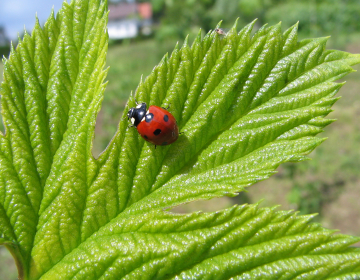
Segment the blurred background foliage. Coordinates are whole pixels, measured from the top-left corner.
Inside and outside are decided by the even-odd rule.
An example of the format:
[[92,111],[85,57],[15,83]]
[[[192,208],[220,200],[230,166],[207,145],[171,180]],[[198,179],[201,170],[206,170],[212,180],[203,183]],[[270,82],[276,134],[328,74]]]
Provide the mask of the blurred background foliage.
[[236,19],[239,18],[239,26],[243,26],[257,17],[257,25],[261,26],[266,23],[275,24],[281,21],[284,27],[288,27],[299,21],[299,30],[300,38],[305,37],[332,36],[331,44],[338,47],[343,47],[358,36],[360,31],[360,2],[356,0],[243,0],[186,0],[182,1],[170,0],[152,0],[155,21],[159,23],[158,29],[156,35],[158,39],[169,38],[183,39],[187,34],[196,34],[200,28],[206,32],[214,27],[220,20],[224,20],[222,27],[229,28]]
[[[257,17],[256,29],[267,23],[271,25],[281,21],[283,31],[299,21],[299,40],[309,37],[318,37],[331,36],[328,43],[328,48],[340,49],[354,53],[360,53],[360,0],[182,0],[151,0],[153,15],[153,34],[149,36],[110,42],[107,60],[109,68],[108,79],[109,83],[106,89],[103,105],[97,119],[93,153],[96,158],[105,148],[115,133],[125,105],[130,94],[135,91],[141,77],[145,78],[166,53],[171,53],[178,40],[180,45],[188,34],[190,44],[201,29],[203,34],[214,28],[222,20],[221,28],[230,28],[238,17],[238,30]],[[294,209],[303,214],[319,213],[316,219],[328,228],[341,229],[342,233],[360,235],[360,207],[359,198],[360,176],[360,123],[358,119],[360,112],[360,73],[353,73],[346,77],[347,82],[339,93],[343,96],[334,106],[334,112],[328,116],[339,120],[332,124],[319,136],[329,138],[310,155],[312,160],[300,163],[290,163],[280,166],[276,175],[251,187],[248,193],[243,193],[234,198],[222,198],[194,203],[179,207],[175,211],[184,212],[199,210],[210,211],[230,206],[235,203],[253,203],[263,199],[261,206],[281,205],[281,209]],[[5,279],[15,279],[14,265],[0,266],[0,275]],[[0,253],[0,258],[6,262],[10,255],[2,249]],[[0,61],[0,72],[4,66]],[[0,128],[4,130],[1,122]],[[355,69],[360,70],[359,65]]]

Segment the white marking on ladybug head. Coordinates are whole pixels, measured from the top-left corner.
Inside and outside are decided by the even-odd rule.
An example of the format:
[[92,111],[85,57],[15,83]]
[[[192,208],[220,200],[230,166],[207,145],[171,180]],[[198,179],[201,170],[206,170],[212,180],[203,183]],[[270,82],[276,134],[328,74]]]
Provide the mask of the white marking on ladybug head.
[[141,104],[139,104],[135,107],[138,109],[142,107],[142,102]]
[[135,122],[135,118],[133,117],[131,118],[130,119],[130,120],[132,124],[133,126]]
[[146,113],[144,116],[141,120],[141,122],[145,121],[146,115],[148,115],[150,113],[148,109]]

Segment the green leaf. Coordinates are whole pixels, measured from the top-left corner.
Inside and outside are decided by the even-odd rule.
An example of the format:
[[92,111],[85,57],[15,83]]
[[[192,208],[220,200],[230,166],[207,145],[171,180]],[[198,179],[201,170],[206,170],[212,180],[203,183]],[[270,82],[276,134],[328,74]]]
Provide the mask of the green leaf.
[[226,279],[232,277],[243,279],[274,279],[286,276],[290,280],[301,274],[314,274],[324,278],[333,276],[346,275],[346,271],[360,271],[359,261],[354,258],[360,255],[345,247],[359,239],[341,235],[332,235],[332,231],[323,229],[318,224],[308,225],[309,217],[304,216],[300,217],[293,213],[271,209],[259,209],[257,205],[242,205],[214,213],[196,213],[185,215],[177,215],[159,210],[153,210],[146,213],[127,215],[123,214],[109,223],[68,255],[43,277],[43,279],[60,279],[63,271],[71,271],[69,278],[75,277],[84,278],[85,275],[94,275],[93,279]]
[[[1,215],[0,219],[1,231],[6,239],[14,242],[14,251],[18,251],[20,267],[19,276],[26,278],[36,278],[50,267],[46,266],[37,271],[30,267],[38,265],[35,254],[39,236],[45,228],[43,224],[48,218],[43,213],[46,208],[48,213],[55,212],[51,223],[63,223],[60,227],[56,227],[46,233],[49,238],[59,246],[59,239],[68,229],[68,234],[72,233],[75,223],[79,223],[81,215],[71,223],[64,222],[70,217],[74,218],[69,211],[66,216],[55,204],[60,202],[66,210],[65,201],[84,194],[87,179],[96,164],[91,155],[91,144],[96,116],[103,96],[104,86],[103,81],[107,72],[102,70],[104,66],[107,46],[106,23],[107,25],[106,4],[99,1],[73,1],[70,5],[65,2],[55,20],[53,13],[43,28],[37,23],[31,37],[27,34],[4,63],[4,81],[1,89],[3,117],[7,135],[1,138]],[[64,252],[71,250],[65,243],[60,246],[62,250],[53,250],[49,256],[52,262],[62,258]],[[79,202],[84,206],[85,198],[77,197]],[[81,175],[88,168],[90,172]],[[75,233],[73,241],[79,237]],[[45,257],[44,262],[50,261]]]
[[234,196],[248,186],[273,174],[278,165],[284,162],[306,160],[305,156],[324,140],[314,136],[333,120],[325,119],[336,99],[335,95],[342,85],[333,82],[353,71],[350,66],[360,62],[360,56],[325,49],[326,38],[297,41],[297,25],[282,33],[280,25],[263,27],[252,35],[253,22],[237,33],[236,25],[224,36],[211,31],[203,38],[199,35],[190,47],[187,39],[180,49],[177,45],[171,56],[166,55],[136,90],[137,100],[153,105],[171,105],[169,110],[176,118],[182,133],[175,144],[156,148],[143,140],[134,128],[130,128],[125,112],[136,103],[130,99],[115,136],[105,151],[95,160],[91,153],[96,116],[100,108],[105,87],[105,61],[107,49],[107,2],[99,0],[77,0],[63,6],[56,18],[52,14],[43,28],[37,23],[31,36],[27,34],[4,63],[4,81],[1,86],[2,112],[6,133],[0,137],[0,243],[6,246],[16,258],[20,279],[184,279],[222,279],[231,277],[245,279],[331,277],[353,279],[360,277],[360,251],[347,247],[360,238],[334,234],[318,225],[308,223],[310,217],[252,205],[237,206],[214,213],[196,213],[181,215],[163,211],[183,203],[227,195]]

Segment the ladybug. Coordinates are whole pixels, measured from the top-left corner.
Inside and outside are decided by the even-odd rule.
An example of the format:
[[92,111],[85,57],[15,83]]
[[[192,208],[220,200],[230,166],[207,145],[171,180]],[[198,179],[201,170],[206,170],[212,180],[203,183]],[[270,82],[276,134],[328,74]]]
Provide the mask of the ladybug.
[[178,139],[179,131],[176,120],[173,115],[164,108],[152,105],[147,111],[147,103],[141,103],[134,108],[130,108],[127,115],[131,122],[137,129],[142,138],[151,143],[155,145],[162,145],[162,146],[171,144]]

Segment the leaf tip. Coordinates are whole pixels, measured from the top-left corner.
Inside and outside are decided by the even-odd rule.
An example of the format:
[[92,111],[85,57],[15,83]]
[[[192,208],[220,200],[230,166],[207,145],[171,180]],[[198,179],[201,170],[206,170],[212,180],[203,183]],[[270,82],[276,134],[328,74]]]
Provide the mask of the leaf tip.
[[185,38],[184,42],[182,48],[183,46],[183,48],[188,46],[189,37],[189,33]]
[[237,30],[239,20],[239,16],[235,21],[235,22],[232,27],[232,29]]
[[220,28],[223,21],[224,20],[220,20],[216,26],[214,30]]
[[282,25],[282,21],[279,22],[271,27],[273,30],[281,31]]
[[202,29],[200,28],[196,38],[195,41],[201,41]]
[[160,65],[165,64],[163,63],[167,63],[168,59],[168,53],[166,53],[162,58],[159,64]]
[[257,21],[259,19],[256,18],[249,24],[253,26]]

